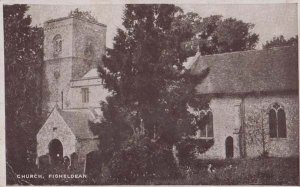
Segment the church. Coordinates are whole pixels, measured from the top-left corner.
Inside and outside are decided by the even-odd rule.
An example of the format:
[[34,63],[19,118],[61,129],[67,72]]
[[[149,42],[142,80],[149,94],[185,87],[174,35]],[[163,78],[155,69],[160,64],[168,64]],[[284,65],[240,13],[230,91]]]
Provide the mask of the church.
[[[255,50],[203,56],[198,56],[191,67],[191,73],[197,74],[208,68],[210,73],[195,89],[198,96],[205,95],[212,96],[207,110],[197,111],[197,115],[210,115],[210,121],[205,128],[198,131],[195,138],[213,140],[214,144],[208,151],[202,154],[197,154],[197,158],[215,158],[219,159],[247,157],[256,157],[266,153],[271,156],[287,157],[299,155],[299,111],[298,88],[298,49],[292,46],[261,50]],[[41,165],[44,158],[48,158],[51,164],[66,159],[70,160],[70,165],[78,164],[85,173],[94,163],[91,156],[98,150],[99,140],[91,131],[89,127],[89,122],[99,122],[102,118],[100,104],[110,93],[104,89],[103,84],[98,75],[97,68],[106,49],[105,45],[106,37],[106,26],[91,19],[71,15],[69,16],[44,22],[44,53],[43,112],[48,115],[37,135],[37,164]]]
[[44,77],[43,84],[43,112],[48,116],[37,135],[37,165],[43,165],[43,158],[52,164],[68,159],[71,165],[76,165],[85,171],[89,165],[93,165],[93,163],[86,163],[87,157],[97,151],[99,142],[98,137],[93,134],[89,127],[89,122],[100,122],[102,115],[100,107],[100,102],[105,100],[109,93],[103,87],[101,79],[99,78],[97,69],[106,50],[105,44],[106,40],[106,25],[102,24],[83,16],[69,15],[70,16],[44,22],[44,60],[43,73]]
[[267,154],[268,156],[281,157],[299,156],[299,101],[298,90],[299,86],[298,77],[298,49],[295,45],[288,47],[282,47],[260,50],[253,50],[227,53],[203,56],[199,56],[195,61],[191,67],[191,73],[197,74],[208,68],[209,72],[207,76],[196,88],[196,92],[198,96],[205,95],[209,95],[211,99],[207,110],[197,111],[198,115],[205,114],[210,114],[210,121],[206,127],[199,132],[197,138],[210,139],[214,139],[214,144],[209,150],[202,154],[197,154],[198,158],[215,158],[220,159],[246,157],[257,157]]

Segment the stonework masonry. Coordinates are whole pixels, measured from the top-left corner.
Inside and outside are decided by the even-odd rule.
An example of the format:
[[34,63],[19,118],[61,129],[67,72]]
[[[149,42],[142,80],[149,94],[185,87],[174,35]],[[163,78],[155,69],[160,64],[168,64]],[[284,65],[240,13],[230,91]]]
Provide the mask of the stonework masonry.
[[83,171],[86,157],[88,153],[98,150],[99,141],[96,136],[93,138],[81,138],[77,137],[65,121],[61,116],[56,108],[54,109],[49,117],[40,130],[37,135],[37,158],[45,155],[49,155],[49,145],[51,141],[55,139],[59,140],[62,144],[63,148],[63,156],[70,158],[73,153],[76,153],[78,156],[78,160],[79,166]]
[[84,164],[83,162],[85,161],[86,157],[87,154],[93,151],[98,150],[99,140],[97,139],[80,139],[77,141],[76,148],[76,152],[78,153],[79,161],[80,162],[83,164]]
[[213,122],[214,140],[214,144],[209,150],[202,154],[199,154],[198,157],[203,159],[214,158],[221,159],[226,158],[225,149],[225,139],[230,136],[233,138],[234,153],[233,156],[235,157],[239,157],[239,153],[238,134],[235,134],[237,130],[241,125],[236,123],[239,118],[238,113],[235,112],[235,107],[241,103],[241,100],[238,98],[213,98],[210,103],[210,107],[212,111],[213,115]]
[[[275,63],[273,56],[277,55],[283,59],[292,56],[293,58],[287,60],[295,63],[295,50],[285,48],[276,50],[271,50],[273,55],[270,55],[268,51],[258,51],[235,53],[230,53],[222,55],[212,55],[201,58],[197,58],[199,63],[191,67],[195,69],[205,67],[200,64],[210,60],[211,70],[209,74],[210,78],[205,80],[206,84],[200,84],[204,92],[199,94],[213,94],[210,105],[213,116],[213,137],[206,137],[205,139],[214,139],[214,144],[206,153],[196,155],[200,159],[226,159],[226,140],[232,140],[233,158],[246,157],[257,157],[266,152],[271,156],[287,157],[292,156],[299,156],[299,104],[297,87],[293,76],[285,73],[284,68],[280,68],[283,63]],[[102,57],[105,53],[106,26],[99,23],[94,23],[74,17],[67,17],[49,21],[44,24],[44,49],[43,112],[48,116],[37,135],[37,157],[49,155],[49,145],[52,140],[56,139],[61,142],[63,149],[63,156],[71,157],[71,154],[76,153],[83,169],[88,154],[98,150],[99,139],[91,133],[88,125],[91,118],[86,113],[94,117],[99,113],[100,104],[110,93],[104,89],[102,82],[97,73],[97,68],[102,62]],[[269,109],[275,102],[281,105],[285,112],[287,136],[283,138],[269,138]],[[276,75],[270,79],[271,74],[264,74],[265,66],[270,62],[274,63],[278,69],[273,68]],[[282,93],[272,89],[275,85],[269,86],[275,78],[281,81]],[[236,71],[245,71],[248,78],[236,79]],[[250,94],[250,90],[257,91],[257,82],[262,83],[259,92],[267,92],[264,94]],[[264,62],[253,61],[249,55],[257,55],[257,60],[265,60],[268,55],[271,60]],[[255,74],[259,70],[262,78],[258,81],[246,82],[252,78],[257,78]],[[225,62],[233,66],[222,65],[212,66]],[[262,65],[261,69],[255,69],[258,65]],[[290,93],[286,88],[294,88]],[[287,52],[294,55],[283,55]],[[220,77],[219,75],[224,75],[227,79]],[[242,58],[244,63],[239,63]],[[240,65],[239,70],[236,65]],[[242,80],[247,83],[240,82]]]
[[[68,94],[71,80],[79,79],[91,69],[96,68],[100,65],[103,54],[105,54],[106,26],[99,24],[92,23],[71,17],[49,21],[44,24],[44,30],[45,34],[44,41],[44,77],[45,77],[43,89],[43,95],[44,105],[43,110],[47,112],[51,111],[55,104],[61,107],[63,101],[72,100],[67,97],[68,95],[72,96],[72,94]],[[55,44],[54,39],[57,35],[61,35],[62,42],[61,51],[57,54],[55,54]],[[77,99],[81,99],[79,96]]]
[[[63,155],[71,158],[71,154],[77,153],[79,165],[83,172],[87,154],[98,150],[99,139],[91,133],[88,125],[90,121],[97,117],[94,109],[100,107],[100,102],[104,100],[109,93],[104,88],[101,80],[97,74],[97,68],[102,62],[102,57],[105,53],[106,31],[106,26],[102,24],[92,22],[75,17],[66,17],[48,21],[44,23],[44,66],[43,73],[44,77],[43,82],[43,113],[46,117],[45,122],[37,135],[37,161],[40,157],[48,155],[49,159],[56,159],[49,156],[50,149],[49,148],[50,142],[55,139],[62,143]],[[87,99],[83,100],[82,88],[88,89]],[[87,117],[86,113],[94,117]]]
[[[249,157],[254,157],[258,156],[263,153],[262,138],[262,134],[260,130],[259,131],[258,135],[252,135],[255,133],[250,133],[254,126],[258,129],[262,129],[260,124],[263,124],[265,136],[265,140],[266,150],[269,154],[271,156],[287,157],[292,156],[299,156],[299,101],[297,93],[293,94],[275,95],[270,96],[258,97],[249,97],[245,98],[245,108],[246,140],[246,155]],[[273,103],[277,103],[284,107],[286,118],[286,124],[287,134],[286,138],[270,138],[269,134],[269,118],[268,114],[270,107]],[[254,122],[258,119],[258,123]]]
[[43,110],[48,113],[57,103],[60,107],[61,105],[61,94],[62,90],[64,92],[68,91],[72,73],[72,59],[70,58],[68,59],[57,59],[49,61],[47,61],[44,65],[44,78],[45,76],[43,87],[43,99],[44,105]]
[[[69,108],[76,109],[92,107],[99,107],[100,105],[100,101],[104,101],[107,95],[109,94],[107,90],[104,89],[102,84],[101,83],[101,79],[87,79],[83,80],[74,80],[70,82],[71,86],[66,96],[66,99],[64,103],[64,108]],[[82,88],[89,88],[89,102],[87,103],[83,103],[81,99],[82,95]]]
[[[298,116],[299,112],[299,103],[298,96],[295,92],[289,94],[279,94],[241,97],[222,97],[220,98],[216,97],[212,99],[210,104],[213,114],[214,144],[208,151],[202,154],[197,154],[198,158],[215,158],[222,159],[226,158],[225,150],[226,151],[225,143],[226,137],[230,136],[233,138],[234,152],[234,157],[236,158],[244,156],[251,157],[256,157],[263,154],[263,140],[264,138],[265,149],[269,154],[269,156],[278,156],[280,157],[299,156],[299,120]],[[270,106],[275,103],[278,103],[283,106],[286,116],[287,138],[270,138],[269,133],[269,120],[268,113]],[[242,155],[242,149],[245,149],[245,155]],[[241,126],[244,125],[244,130],[242,131]],[[244,133],[244,136],[240,136],[240,133]],[[244,141],[240,139],[244,137]]]
[[69,158],[72,153],[76,152],[76,147],[77,141],[75,136],[71,130],[61,117],[57,111],[55,108],[45,123],[42,127],[37,135],[37,156],[40,157],[40,156],[49,154],[49,151],[48,146],[52,139],[57,139],[62,143],[63,149],[63,156],[68,156]]

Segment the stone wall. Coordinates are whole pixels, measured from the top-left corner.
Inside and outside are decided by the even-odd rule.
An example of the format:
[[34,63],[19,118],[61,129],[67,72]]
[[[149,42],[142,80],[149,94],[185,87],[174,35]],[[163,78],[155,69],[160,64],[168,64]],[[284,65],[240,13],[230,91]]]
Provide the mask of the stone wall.
[[236,131],[240,126],[239,114],[236,106],[240,106],[241,99],[237,98],[213,98],[210,103],[210,107],[212,111],[213,115],[213,122],[214,140],[214,144],[209,150],[202,154],[197,155],[198,158],[214,158],[221,159],[226,158],[225,142],[226,138],[230,136],[233,138],[234,152],[233,157],[240,157],[239,144],[239,139],[238,134],[235,134]]
[[96,67],[97,67],[97,63],[98,62],[85,59],[77,58],[73,58],[72,63],[72,71],[71,78],[74,79],[79,79],[83,77],[88,71]]
[[[109,94],[109,92],[105,89],[101,83],[101,79],[90,79],[88,80],[84,80],[72,81],[71,83],[71,87],[68,93],[65,103],[65,107],[70,109],[96,107],[100,107],[100,101],[104,101],[105,99]],[[82,102],[82,88],[88,88],[89,90],[89,102],[85,103]]]
[[[72,41],[73,39],[72,52],[74,57],[77,57],[81,59],[86,59],[91,60],[96,62],[101,60],[102,56],[105,54],[106,34],[106,27],[77,19],[74,19]],[[87,57],[84,53],[86,46],[89,43],[87,42],[91,42],[95,53],[91,57]]]
[[[72,46],[73,32],[73,19],[64,19],[59,21],[47,22],[44,25],[44,67],[43,74],[44,72],[43,89],[43,111],[48,114],[52,110],[56,103],[61,107],[61,91],[66,88],[67,88],[72,76],[72,48],[69,46]],[[54,37],[59,34],[62,38],[62,49],[61,53],[57,56],[54,55],[54,46],[53,41]]]
[[[77,108],[90,106],[93,101],[95,106],[99,106],[99,102],[93,99],[93,95],[98,95],[94,92],[103,88],[96,88],[94,87],[90,88],[92,91],[90,98],[90,104],[84,104],[88,106],[79,106],[78,101],[81,101],[81,95],[77,94],[79,89],[74,89],[70,92],[70,81],[73,79],[79,79],[91,69],[97,67],[100,62],[101,64],[102,55],[105,54],[106,27],[100,24],[96,24],[74,18],[63,18],[46,22],[44,25],[44,70],[43,93],[43,110],[46,114],[50,112],[56,104],[62,109],[62,96],[65,103],[66,102],[76,102],[72,105]],[[53,39],[57,34],[61,35],[62,41],[62,50],[58,56],[54,55],[54,46]],[[88,45],[91,44],[93,53],[92,55],[86,55],[85,51]],[[67,97],[70,93],[71,98]],[[76,95],[76,97],[72,96]]]
[[[79,80],[90,70],[97,67],[101,62],[102,57],[105,53],[106,33],[106,26],[100,24],[96,24],[74,18],[60,18],[55,20],[49,21],[44,24],[44,62],[43,99],[43,110],[49,114],[56,104],[60,108],[77,108],[100,107],[100,101],[105,99],[107,92],[103,88],[98,77],[91,81],[87,80]],[[69,127],[64,121],[55,108],[37,135],[37,153],[38,157],[49,153],[48,146],[51,140],[56,139],[60,140],[63,146],[63,156],[69,156],[76,151],[79,157],[79,161],[83,165],[87,154],[92,151],[98,150],[98,146],[99,140],[94,139],[84,140],[76,138]],[[81,88],[89,87],[89,103],[82,103]],[[54,39],[57,35],[61,36],[62,45],[60,52],[55,51]],[[72,84],[76,82],[75,86]]]
[[[102,57],[105,53],[106,35],[106,27],[96,24],[91,23],[77,19],[74,19],[73,32],[72,38],[73,42],[72,49],[73,57],[76,57],[73,62],[72,75],[72,79],[76,79],[80,78],[91,69],[97,67],[101,63]],[[91,46],[91,55],[86,55],[86,50]]]
[[[248,157],[255,157],[261,155],[263,151],[262,134],[262,129],[264,130],[265,136],[265,140],[266,150],[270,156],[277,156],[281,157],[292,156],[299,156],[299,102],[297,94],[289,94],[287,95],[280,95],[257,97],[247,97],[244,102],[245,106],[246,146],[246,153]],[[276,102],[283,106],[286,116],[287,138],[270,138],[269,133],[269,120],[268,113],[270,106]]]
[[[260,156],[263,152],[262,135],[262,122],[264,129],[266,150],[270,156],[277,156],[281,157],[294,156],[299,156],[299,103],[297,94],[292,94],[278,95],[274,95],[248,96],[244,98],[238,97],[231,97],[213,98],[210,104],[213,114],[214,144],[206,153],[196,155],[199,158],[216,158],[221,159],[226,158],[225,145],[226,137],[230,136],[233,138],[234,150],[234,157],[242,157],[240,156],[254,157]],[[276,102],[280,104],[284,107],[286,116],[287,138],[269,138],[268,108]],[[244,124],[245,129],[243,132],[240,125]]]
[[99,140],[100,139],[79,139],[77,144],[76,145],[76,149],[79,155],[78,154],[80,160],[81,159],[85,159],[86,155],[91,152],[94,151],[98,150]]
[[49,112],[52,110],[56,103],[59,107],[61,107],[62,97],[61,92],[65,92],[64,93],[68,92],[69,86],[70,88],[70,84],[72,69],[72,59],[70,58],[66,58],[64,59],[55,59],[47,61],[44,65],[44,75],[45,79],[43,81],[43,98],[44,106],[43,108]]
[[84,170],[86,158],[87,154],[93,151],[98,151],[99,139],[78,139],[76,146],[76,151],[78,154],[78,161],[82,170]]
[[76,138],[73,133],[69,127],[64,121],[59,114],[55,108],[48,119],[39,131],[37,135],[37,157],[39,157],[48,153],[49,153],[49,149],[48,146],[52,139],[57,139],[62,143],[63,149],[63,156],[68,156],[69,158],[72,153],[76,151]]
[[[68,18],[70,19],[65,19],[57,21],[50,22],[46,22],[44,25],[44,61],[50,60],[56,58],[62,58],[71,57],[73,56],[72,52],[73,40],[73,19]],[[61,35],[62,39],[62,51],[60,55],[56,57],[53,56],[54,52],[53,41],[54,37],[58,34]]]

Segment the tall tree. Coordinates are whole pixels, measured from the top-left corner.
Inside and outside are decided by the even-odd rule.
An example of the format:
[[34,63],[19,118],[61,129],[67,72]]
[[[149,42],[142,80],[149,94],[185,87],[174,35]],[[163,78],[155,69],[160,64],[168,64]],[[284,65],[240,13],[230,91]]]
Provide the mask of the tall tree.
[[223,17],[219,15],[215,15],[203,18],[199,17],[199,15],[195,14],[194,15],[197,19],[197,25],[194,36],[191,43],[195,46],[199,45],[199,48],[201,55],[205,55],[221,53],[247,50],[254,49],[260,37],[256,34],[251,32],[255,24],[246,23],[241,20],[238,20],[234,18],[221,19]]
[[[183,24],[188,18],[183,13],[181,9],[173,5],[126,5],[123,23],[125,30],[118,30],[113,49],[108,49],[107,55],[104,59],[104,66],[99,69],[106,88],[113,92],[113,96],[109,99],[108,108],[111,101],[119,104],[119,111],[126,111],[123,123],[130,126],[133,134],[137,134],[140,129],[144,132],[146,137],[151,138],[156,137],[170,145],[176,140],[176,124],[184,118],[188,118],[190,114],[187,110],[187,102],[191,91],[199,80],[191,75],[183,66],[183,63],[192,53],[186,50],[182,44],[190,40],[193,35],[193,26],[190,24]],[[107,121],[110,118],[105,116]],[[114,121],[109,121],[113,125]]]
[[[130,183],[138,177],[158,176],[165,177],[176,174],[175,163],[172,159],[171,147],[186,133],[191,135],[193,131],[191,125],[194,116],[188,110],[188,102],[192,100],[195,86],[207,74],[208,70],[199,75],[193,75],[182,65],[187,57],[196,53],[185,45],[194,35],[194,25],[185,20],[195,21],[192,15],[185,15],[180,8],[173,5],[150,4],[152,5],[126,5],[124,13],[123,23],[125,30],[118,30],[118,34],[114,39],[113,49],[108,49],[107,54],[103,59],[103,66],[99,67],[100,76],[104,81],[106,88],[112,92],[112,96],[107,98],[107,103],[102,103],[104,119],[101,125],[96,125],[96,132],[100,138],[100,150],[105,153],[106,162],[112,158],[110,167],[116,182]],[[164,170],[153,169],[160,166],[167,165]]]
[[[160,147],[166,147],[170,150],[171,146],[179,141],[184,134],[192,134],[196,131],[191,124],[196,117],[188,111],[189,104],[202,108],[207,105],[208,98],[195,99],[193,91],[196,85],[210,72],[207,68],[201,75],[193,75],[182,65],[186,58],[195,54],[199,48],[202,54],[209,54],[240,50],[246,50],[254,47],[258,39],[257,34],[251,34],[249,30],[254,26],[232,19],[221,20],[221,16],[213,16],[203,19],[194,13],[184,14],[180,8],[173,5],[150,5],[126,5],[123,20],[124,30],[119,29],[112,48],[107,50],[107,54],[103,59],[103,65],[99,66],[100,77],[104,80],[105,86],[112,93],[107,102],[102,104],[104,120],[98,127],[97,133],[103,137],[107,137],[102,132],[109,128],[117,130],[109,132],[115,133],[104,140],[109,144],[117,147],[105,146],[113,152],[122,149],[122,142],[140,142],[144,139],[150,139],[154,142],[158,142]],[[202,129],[205,122],[199,122],[195,125]],[[212,145],[210,141],[209,146],[203,146],[206,150]],[[128,134],[119,133],[121,129]]]
[[35,146],[34,141],[35,134],[39,128],[40,110],[41,91],[42,55],[43,33],[41,28],[33,27],[30,26],[31,22],[30,16],[24,16],[29,7],[26,5],[4,5],[4,45],[5,67],[5,99],[6,121],[6,151],[7,161],[16,171],[21,172],[27,170],[28,168],[29,159],[28,154],[34,151]]
[[273,47],[290,46],[298,46],[298,35],[294,36],[296,37],[291,37],[290,39],[286,40],[283,35],[281,35],[277,37],[273,37],[273,39],[269,41],[266,42],[263,46],[264,49],[268,49]]
[[[120,104],[120,106],[126,106],[126,111],[131,111],[134,113],[125,112],[136,117],[133,124],[133,121],[128,122],[131,126],[133,133],[142,124],[144,125],[148,136],[154,136],[154,130],[158,130],[163,134],[168,135],[172,134],[171,131],[175,130],[174,125],[188,114],[186,110],[189,92],[193,91],[193,87],[196,83],[190,76],[182,64],[188,56],[195,54],[199,48],[202,55],[235,51],[253,49],[258,40],[258,35],[250,32],[254,25],[230,18],[224,20],[218,15],[202,18],[196,13],[191,13],[184,14],[181,9],[173,5],[127,5],[124,13],[123,24],[126,30],[118,30],[113,49],[108,49],[107,55],[104,59],[104,66],[99,69],[107,88],[113,93],[112,100]],[[181,98],[181,102],[175,101],[177,98]],[[172,127],[169,130],[162,130],[168,127]],[[189,89],[184,88],[190,85]],[[183,88],[184,92],[179,88]]]

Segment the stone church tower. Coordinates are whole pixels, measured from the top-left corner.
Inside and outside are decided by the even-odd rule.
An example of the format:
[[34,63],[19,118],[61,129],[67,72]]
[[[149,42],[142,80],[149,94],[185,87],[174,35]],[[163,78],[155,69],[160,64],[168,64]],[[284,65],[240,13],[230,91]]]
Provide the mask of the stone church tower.
[[47,21],[44,25],[44,58],[43,101],[43,113],[46,118],[41,128],[37,134],[37,165],[40,167],[47,167],[51,164],[60,164],[66,160],[70,160],[70,167],[79,169],[87,173],[94,165],[98,149],[99,145],[99,137],[92,132],[89,125],[90,121],[96,124],[100,122],[102,118],[102,113],[100,107],[100,102],[105,100],[109,93],[103,86],[102,80],[98,76],[97,68],[101,63],[102,57],[105,53],[106,31],[106,26],[98,22],[87,14],[76,12],[66,17]]
[[[43,102],[44,100],[43,108],[44,112],[49,113],[56,104],[60,109],[71,108],[73,94],[69,91],[72,85],[72,81],[80,79],[87,73],[93,69],[95,71],[99,63],[101,63],[101,59],[105,52],[106,30],[106,25],[81,17],[76,17],[71,15],[71,16],[48,21],[44,23],[44,63]],[[80,106],[73,106],[73,108],[87,108]]]

